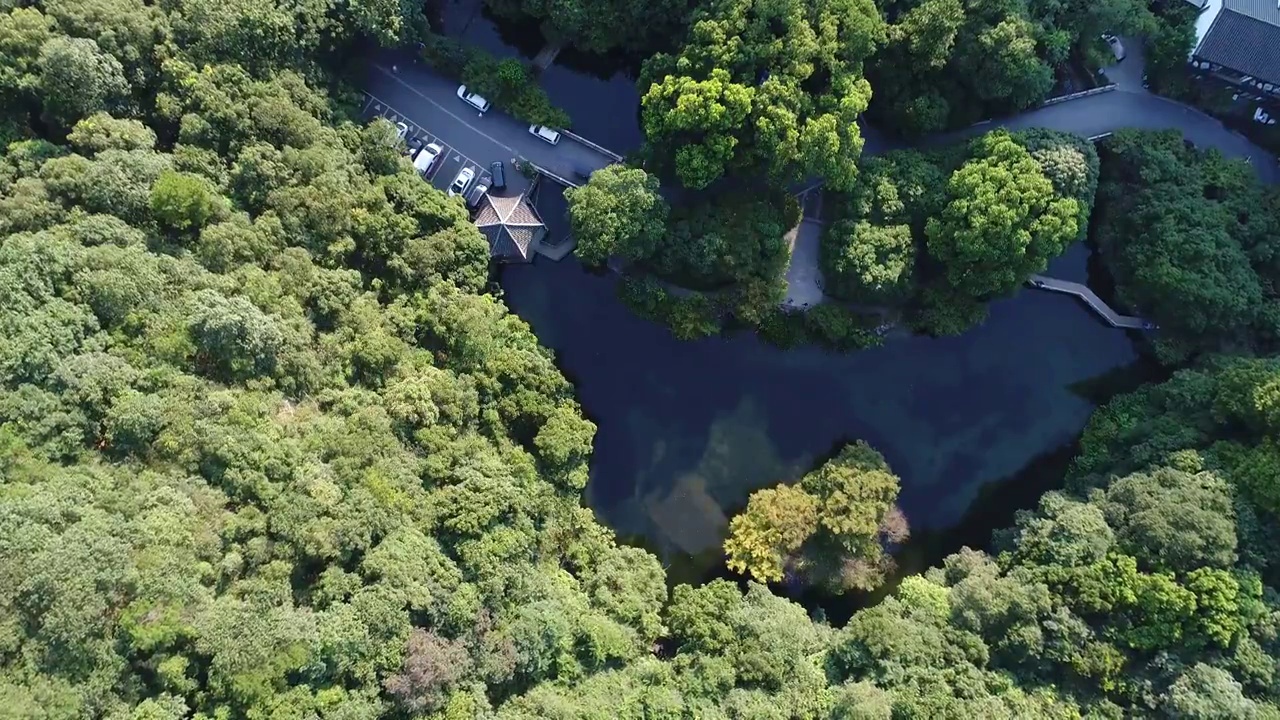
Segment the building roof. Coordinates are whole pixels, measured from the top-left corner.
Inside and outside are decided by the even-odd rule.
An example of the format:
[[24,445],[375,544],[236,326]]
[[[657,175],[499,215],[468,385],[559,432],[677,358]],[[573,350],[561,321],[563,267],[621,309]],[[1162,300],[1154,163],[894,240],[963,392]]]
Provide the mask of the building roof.
[[1224,0],[1222,9],[1232,11],[1274,26],[1280,27],[1280,4],[1275,0]]
[[1223,7],[1195,51],[1197,57],[1268,82],[1280,84],[1280,11],[1275,0],[1225,0]]
[[491,257],[526,260],[532,258],[533,246],[545,234],[546,229],[533,207],[526,202],[524,195],[512,197],[497,197],[486,193],[473,223],[489,241]]

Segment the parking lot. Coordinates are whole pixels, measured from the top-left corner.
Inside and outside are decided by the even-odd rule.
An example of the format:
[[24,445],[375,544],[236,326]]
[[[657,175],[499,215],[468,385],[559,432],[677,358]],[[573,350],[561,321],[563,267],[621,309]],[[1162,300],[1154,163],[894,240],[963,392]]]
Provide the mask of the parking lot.
[[469,157],[460,152],[444,138],[433,133],[412,121],[409,117],[377,98],[367,93],[363,114],[368,120],[380,115],[393,123],[404,123],[409,129],[406,141],[418,138],[424,146],[433,142],[444,148],[439,157],[425,175],[426,179],[443,192],[463,169],[469,167],[476,174],[468,188],[476,187],[478,182],[487,185],[491,184],[490,164],[497,159],[506,165],[505,178],[509,187],[519,193],[524,177],[511,166],[510,158],[501,156],[478,158]]

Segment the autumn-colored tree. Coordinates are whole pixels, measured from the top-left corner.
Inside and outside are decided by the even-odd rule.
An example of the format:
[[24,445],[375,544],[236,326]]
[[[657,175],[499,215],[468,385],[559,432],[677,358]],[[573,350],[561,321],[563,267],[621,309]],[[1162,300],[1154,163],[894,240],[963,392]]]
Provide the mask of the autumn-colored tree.
[[818,517],[818,503],[813,497],[797,487],[782,485],[752,493],[745,510],[731,520],[729,538],[724,542],[729,567],[765,582],[775,582],[782,579],[788,560],[817,529]]

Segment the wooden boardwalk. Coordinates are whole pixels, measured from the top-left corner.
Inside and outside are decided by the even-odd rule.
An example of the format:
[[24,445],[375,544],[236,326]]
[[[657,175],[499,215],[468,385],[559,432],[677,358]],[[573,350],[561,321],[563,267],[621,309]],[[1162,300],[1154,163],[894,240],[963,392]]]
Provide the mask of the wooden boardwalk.
[[1032,275],[1028,280],[1029,284],[1035,288],[1074,295],[1082,300],[1113,327],[1138,330],[1154,330],[1157,326],[1153,323],[1138,317],[1121,315],[1111,308],[1088,287],[1080,283],[1061,280],[1040,275]]

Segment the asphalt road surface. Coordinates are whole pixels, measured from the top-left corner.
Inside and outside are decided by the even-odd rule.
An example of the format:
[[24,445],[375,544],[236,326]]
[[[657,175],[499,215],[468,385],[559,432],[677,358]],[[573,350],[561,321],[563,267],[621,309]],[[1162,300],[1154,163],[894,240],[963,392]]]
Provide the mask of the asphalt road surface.
[[[405,123],[409,130],[406,137],[406,142],[417,138],[423,147],[431,143],[440,144],[442,151],[423,176],[439,190],[446,190],[463,168],[470,168],[475,176],[469,187],[475,187],[478,182],[482,182],[487,186],[491,185],[490,162],[482,162],[466,156],[458,151],[444,138],[431,132],[419,125],[396,108],[390,106],[373,96],[367,95],[363,112],[365,117],[370,120],[380,115],[394,123]],[[504,176],[508,186],[513,192],[520,192],[527,188],[529,182],[504,160],[507,166]]]
[[1151,129],[1176,129],[1200,148],[1216,148],[1226,156],[1249,160],[1262,180],[1274,184],[1280,181],[1280,169],[1275,156],[1224,126],[1221,122],[1195,109],[1166,98],[1146,92],[1121,89],[1032,110],[1007,118],[986,122],[958,132],[929,138],[925,143],[930,145],[949,142],[964,136],[976,135],[1001,126],[1014,130],[1041,127],[1095,137],[1126,128]]
[[508,183],[514,170],[510,165],[514,158],[524,158],[568,180],[582,182],[581,177],[614,162],[612,158],[563,135],[558,145],[552,145],[528,132],[529,125],[516,120],[494,107],[482,114],[456,96],[457,83],[436,73],[421,63],[401,61],[394,66],[373,65],[366,81],[366,93],[434,136],[440,138],[461,158],[486,168],[494,159],[507,162]]

